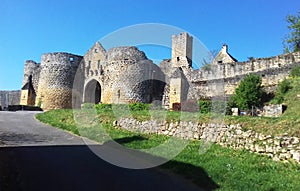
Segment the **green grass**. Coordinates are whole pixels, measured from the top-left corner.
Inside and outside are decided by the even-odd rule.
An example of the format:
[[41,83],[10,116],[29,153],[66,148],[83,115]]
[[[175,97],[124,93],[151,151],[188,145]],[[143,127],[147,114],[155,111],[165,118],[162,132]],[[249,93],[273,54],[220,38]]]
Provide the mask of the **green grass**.
[[[234,150],[216,145],[212,145],[203,155],[198,152],[201,141],[192,141],[176,158],[159,167],[179,175],[193,182],[203,188],[210,190],[218,188],[217,190],[263,190],[267,191],[276,190],[300,190],[300,168],[298,164],[290,163],[275,162],[268,158],[242,150]],[[108,138],[102,134],[104,129],[114,140],[127,147],[138,149],[147,148],[151,148],[166,141],[169,137],[160,135],[148,135],[126,131],[121,129],[117,129],[111,124],[115,120],[114,116],[122,117],[122,113],[114,113],[110,110],[99,112],[91,117],[84,115],[90,110],[85,110],[85,112],[75,112],[76,118],[80,120],[82,126],[79,127],[74,120],[74,115],[72,110],[55,110],[36,115],[36,118],[47,124],[70,131],[76,134],[80,134],[96,141],[105,142]],[[145,113],[133,112],[130,115],[141,120],[149,119],[149,115],[148,111],[142,111]],[[167,120],[178,120],[181,116],[176,112],[167,112]],[[280,122],[273,119],[268,119],[263,118],[258,119],[270,124]],[[209,120],[210,116],[203,115],[199,117],[203,120]],[[247,118],[233,119],[242,122]]]

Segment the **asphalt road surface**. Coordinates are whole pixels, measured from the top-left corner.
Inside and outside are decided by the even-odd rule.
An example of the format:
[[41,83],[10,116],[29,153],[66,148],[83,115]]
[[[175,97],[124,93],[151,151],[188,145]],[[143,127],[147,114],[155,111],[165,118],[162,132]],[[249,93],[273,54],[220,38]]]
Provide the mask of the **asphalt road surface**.
[[96,190],[129,190],[133,191],[138,190],[170,190],[174,191],[185,190],[204,190],[189,182],[179,177],[163,171],[158,168],[145,169],[141,170],[128,169],[115,166],[103,160],[93,153],[86,144],[92,145],[101,149],[104,145],[98,145],[87,139],[83,140],[82,138],[43,124],[34,119],[35,112],[22,111],[16,112],[8,112],[0,111],[0,191],[13,190],[35,191],[40,190],[70,190],[74,191],[81,190],[85,190],[89,191]]

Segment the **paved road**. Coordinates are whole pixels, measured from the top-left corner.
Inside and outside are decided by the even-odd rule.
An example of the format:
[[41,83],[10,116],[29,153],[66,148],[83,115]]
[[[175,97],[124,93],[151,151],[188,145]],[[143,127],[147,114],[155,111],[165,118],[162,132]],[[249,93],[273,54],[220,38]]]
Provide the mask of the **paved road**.
[[77,144],[84,145],[86,140],[88,142],[90,141],[87,139],[83,139],[77,136],[55,128],[43,124],[35,119],[34,115],[40,112],[25,111],[9,112],[0,111],[0,146],[26,146],[59,145],[72,145]]
[[[0,112],[0,139],[2,143],[2,147],[0,147],[0,191],[9,190],[34,190],[70,190],[74,191],[79,190],[165,190],[170,190],[174,191],[181,190],[203,190],[198,187],[176,176],[168,174],[156,168],[141,170],[137,170],[121,168],[110,164],[96,156],[89,148],[80,137],[75,136],[68,133],[43,124],[37,121],[33,117],[36,112]],[[92,145],[101,149],[103,145]],[[214,185],[212,181],[206,183]],[[205,187],[214,188],[206,185],[202,185]],[[94,143],[87,140],[90,144]]]

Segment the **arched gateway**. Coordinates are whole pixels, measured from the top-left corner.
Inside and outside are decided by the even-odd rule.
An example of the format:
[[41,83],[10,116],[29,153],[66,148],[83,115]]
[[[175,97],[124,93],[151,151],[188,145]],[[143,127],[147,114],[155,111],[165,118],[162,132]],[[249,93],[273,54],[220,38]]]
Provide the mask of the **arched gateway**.
[[87,103],[100,103],[101,101],[101,88],[100,84],[97,80],[93,79],[92,80],[88,82],[85,86],[84,91],[84,102]]

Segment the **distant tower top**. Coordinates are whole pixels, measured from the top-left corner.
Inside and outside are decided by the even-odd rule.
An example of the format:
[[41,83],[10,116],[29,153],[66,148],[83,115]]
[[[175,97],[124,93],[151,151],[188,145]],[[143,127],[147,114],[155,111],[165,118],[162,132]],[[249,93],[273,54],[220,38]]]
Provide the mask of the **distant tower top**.
[[184,32],[177,35],[172,35],[172,62],[174,67],[192,67],[192,53],[193,41],[193,37],[188,34],[189,33]]

